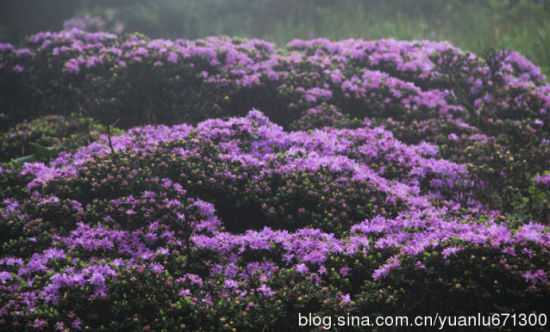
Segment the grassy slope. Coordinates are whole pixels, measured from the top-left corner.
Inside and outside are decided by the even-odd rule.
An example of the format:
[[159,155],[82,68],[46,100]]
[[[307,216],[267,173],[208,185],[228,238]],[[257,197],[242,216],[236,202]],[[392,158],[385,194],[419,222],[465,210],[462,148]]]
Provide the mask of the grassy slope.
[[396,10],[388,2],[370,6],[351,1],[343,1],[341,6],[330,8],[316,8],[315,13],[301,13],[278,18],[271,22],[272,28],[260,37],[283,44],[294,38],[322,37],[337,40],[345,38],[354,38],[371,39],[390,38],[406,40],[417,39],[426,39],[447,40],[458,47],[479,54],[489,49],[511,49],[520,52],[543,70],[548,76],[550,69],[550,13],[535,3],[514,10],[496,9],[482,2],[467,5],[436,9],[429,11],[414,6]]

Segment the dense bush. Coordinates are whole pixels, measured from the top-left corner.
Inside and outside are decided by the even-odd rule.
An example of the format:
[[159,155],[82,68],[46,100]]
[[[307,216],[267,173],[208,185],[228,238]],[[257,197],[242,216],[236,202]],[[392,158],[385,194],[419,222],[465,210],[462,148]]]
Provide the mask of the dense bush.
[[[119,36],[74,30],[31,36],[28,49],[17,50],[8,44],[0,45],[0,84],[4,129],[23,120],[46,116],[7,131],[4,137],[24,137],[19,141],[2,140],[7,160],[19,156],[16,151],[29,142],[68,150],[31,163],[5,162],[0,168],[0,329],[71,329],[262,330],[297,329],[297,312],[330,315],[461,313],[544,312],[550,293],[548,278],[549,222],[549,86],[541,71],[515,52],[494,51],[481,58],[444,43],[431,42],[295,40],[283,50],[263,41],[215,38],[193,41],[150,40],[140,35]],[[90,125],[100,133],[116,124],[130,130],[121,135],[103,135],[88,145]]]
[[[99,328],[124,330],[129,328],[174,329],[254,329],[296,326],[295,310],[320,314],[351,313],[394,313],[406,307],[409,313],[456,312],[532,311],[543,312],[549,291],[546,270],[550,237],[547,227],[532,223],[514,228],[498,221],[497,214],[471,199],[465,200],[475,185],[464,166],[433,157],[438,153],[427,143],[411,147],[396,140],[390,132],[365,122],[361,128],[285,132],[256,110],[241,118],[205,121],[194,127],[187,125],[136,128],[112,139],[114,154],[105,139],[72,154],[63,154],[50,165],[26,164],[21,176],[31,176],[26,188],[34,194],[26,198],[6,198],[2,212],[2,309],[4,326]],[[477,302],[468,301],[475,294]]]

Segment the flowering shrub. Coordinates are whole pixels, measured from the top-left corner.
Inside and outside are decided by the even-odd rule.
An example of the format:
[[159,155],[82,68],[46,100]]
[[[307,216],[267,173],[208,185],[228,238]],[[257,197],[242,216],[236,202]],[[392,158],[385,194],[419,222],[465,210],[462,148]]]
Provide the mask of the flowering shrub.
[[[29,38],[29,48],[17,50],[6,44],[0,45],[0,83],[5,125],[52,112],[60,117],[77,109],[104,124],[133,128],[117,136],[105,135],[75,151],[71,142],[49,163],[3,164],[0,168],[0,231],[2,250],[0,261],[0,326],[4,328],[65,329],[246,330],[296,328],[296,311],[322,314],[407,313],[542,312],[549,295],[548,163],[550,159],[549,123],[550,89],[541,71],[515,52],[499,51],[482,58],[440,42],[294,40],[284,50],[259,40],[212,38],[194,41],[150,40],[140,35],[120,36],[103,33],[86,33],[76,29],[57,33],[42,33]],[[70,131],[46,137],[68,137]]]
[[[549,169],[549,127],[550,88],[540,70],[514,51],[489,52],[484,58],[460,50],[445,42],[418,41],[414,42],[348,40],[336,42],[320,39],[306,41],[296,40],[280,51],[264,41],[214,38],[192,41],[150,40],[140,34],[120,37],[106,33],[87,33],[74,29],[57,33],[41,33],[30,37],[28,48],[18,50],[7,44],[0,45],[0,86],[5,96],[0,102],[6,124],[42,114],[70,112],[79,109],[107,124],[116,122],[123,127],[155,123],[171,124],[196,123],[205,119],[245,114],[251,108],[261,109],[270,119],[286,128],[303,129],[327,125],[354,128],[366,117],[390,130],[400,140],[408,144],[417,144],[424,141],[437,145],[441,156],[455,162],[463,163],[484,182],[482,191],[474,194],[485,203],[506,212],[514,211],[513,206],[526,196],[531,178]],[[546,219],[543,213],[531,213],[532,217]]]
[[[466,167],[437,157],[435,146],[425,143],[410,146],[397,140],[389,131],[366,121],[356,129],[331,128],[286,132],[258,111],[251,111],[246,117],[204,121],[194,127],[189,125],[142,127],[112,138],[113,153],[105,138],[74,153],[63,153],[49,165],[27,162],[20,176],[28,178],[26,188],[31,195],[5,199],[1,210],[3,245],[1,299],[2,323],[6,326],[137,329],[205,329],[255,329],[267,326],[296,326],[292,315],[297,309],[325,314],[356,312],[390,313],[405,307],[413,311],[488,312],[495,310],[543,310],[548,293],[547,267],[550,238],[547,226],[531,223],[513,228],[499,221],[498,214],[469,196],[476,184]],[[481,291],[476,304],[465,300]]]

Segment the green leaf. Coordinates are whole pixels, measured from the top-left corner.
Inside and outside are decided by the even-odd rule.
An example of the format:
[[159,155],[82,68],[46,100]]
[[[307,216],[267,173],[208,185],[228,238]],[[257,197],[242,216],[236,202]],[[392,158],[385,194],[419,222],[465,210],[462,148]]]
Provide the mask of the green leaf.
[[37,143],[32,142],[30,143],[29,143],[31,150],[35,156],[36,161],[48,161],[52,159],[56,156],[57,156],[60,151],[60,147],[45,147]]
[[26,162],[30,162],[36,160],[33,158],[35,158],[33,154],[32,154],[30,155],[29,155],[13,159],[16,163],[23,164]]

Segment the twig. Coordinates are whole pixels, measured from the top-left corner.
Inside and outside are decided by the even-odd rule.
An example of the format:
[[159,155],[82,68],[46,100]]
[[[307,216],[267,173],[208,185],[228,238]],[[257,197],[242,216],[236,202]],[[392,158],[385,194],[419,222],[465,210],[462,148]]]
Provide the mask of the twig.
[[118,123],[119,119],[117,119],[114,123],[105,125],[107,126],[108,143],[111,151],[111,153],[115,158],[116,160],[117,156],[117,155],[112,144],[111,135],[111,127],[116,125]]

